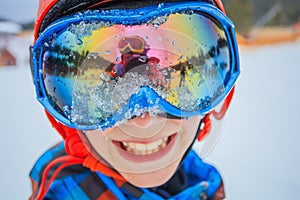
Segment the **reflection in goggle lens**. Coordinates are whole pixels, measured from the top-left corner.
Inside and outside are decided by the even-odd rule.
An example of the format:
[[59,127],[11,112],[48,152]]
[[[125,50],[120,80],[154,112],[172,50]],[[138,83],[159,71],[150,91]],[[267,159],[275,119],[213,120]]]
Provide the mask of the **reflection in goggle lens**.
[[118,47],[120,51],[122,54],[127,52],[138,53],[142,53],[145,49],[145,43],[144,39],[137,36],[132,36],[134,37],[125,37],[120,40],[118,44]]
[[[141,88],[145,86],[156,92],[160,97],[176,108],[188,112],[196,112],[207,111],[223,92],[230,77],[230,68],[229,49],[225,32],[214,20],[197,13],[189,14],[177,13],[169,15],[159,26],[151,24],[131,25],[132,26],[114,24],[104,27],[102,22],[96,23],[81,22],[78,26],[74,24],[53,36],[44,46],[43,67],[44,83],[49,97],[57,110],[77,124],[86,125],[97,124],[105,120],[128,104],[129,100],[134,94],[138,94]],[[126,114],[127,119],[146,111],[156,112],[154,107],[145,109],[149,104],[154,105],[157,99],[147,99],[147,95],[137,95],[141,98],[136,102],[135,111]],[[145,107],[143,101],[148,102]]]

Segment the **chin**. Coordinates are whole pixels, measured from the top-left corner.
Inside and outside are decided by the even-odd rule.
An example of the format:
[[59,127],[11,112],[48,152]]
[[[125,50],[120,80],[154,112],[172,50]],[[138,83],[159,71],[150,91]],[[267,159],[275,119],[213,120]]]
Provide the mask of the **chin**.
[[151,172],[139,173],[119,172],[128,182],[137,187],[143,188],[147,188],[156,187],[161,185],[167,182],[174,174],[179,164],[179,161],[176,161],[176,162],[170,165],[159,170],[158,170]]

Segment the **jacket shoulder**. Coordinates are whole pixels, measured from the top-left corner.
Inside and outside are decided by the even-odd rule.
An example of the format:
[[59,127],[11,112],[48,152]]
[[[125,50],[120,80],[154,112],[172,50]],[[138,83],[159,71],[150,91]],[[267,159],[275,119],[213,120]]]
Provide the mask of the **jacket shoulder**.
[[[46,186],[49,182],[50,186],[49,189],[45,195],[43,199],[80,199],[85,200],[102,198],[103,199],[115,199],[111,192],[108,189],[108,188],[96,174],[81,164],[74,164],[63,166],[64,162],[53,165],[56,160],[62,160],[68,156],[64,148],[64,142],[61,142],[46,151],[36,162],[30,173],[30,177],[32,181],[32,195],[30,199],[34,199],[39,192],[42,188],[42,179],[46,178]],[[61,168],[58,173],[59,174],[54,175],[58,168]],[[48,171],[49,166],[51,166],[50,170]],[[51,180],[55,175],[55,179]]]
[[41,180],[39,180],[42,175],[42,173],[48,164],[55,159],[62,156],[66,155],[66,153],[64,149],[64,142],[60,142],[49,149],[41,155],[34,165],[32,169],[29,174],[31,179],[38,183]]

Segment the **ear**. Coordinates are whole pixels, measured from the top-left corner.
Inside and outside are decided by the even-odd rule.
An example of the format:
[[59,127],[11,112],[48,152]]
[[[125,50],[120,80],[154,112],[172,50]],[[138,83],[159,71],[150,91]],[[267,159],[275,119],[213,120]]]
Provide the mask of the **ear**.
[[200,123],[200,127],[197,139],[199,141],[203,140],[208,134],[210,132],[211,128],[211,113],[207,113],[209,114],[206,114],[204,118],[202,119]]

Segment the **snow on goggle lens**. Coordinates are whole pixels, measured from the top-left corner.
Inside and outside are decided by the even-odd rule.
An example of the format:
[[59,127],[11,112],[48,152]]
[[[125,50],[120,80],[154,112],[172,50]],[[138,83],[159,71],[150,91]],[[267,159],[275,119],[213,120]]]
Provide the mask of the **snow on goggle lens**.
[[[70,25],[53,35],[43,44],[42,65],[43,81],[46,93],[54,109],[77,125],[90,127],[100,124],[117,113],[121,114],[118,119],[124,118],[128,119],[145,111],[145,109],[158,107],[168,113],[170,109],[179,110],[170,114],[181,113],[185,116],[200,114],[204,114],[210,110],[225,96],[225,88],[230,80],[233,69],[230,57],[230,49],[226,32],[218,22],[212,18],[197,12],[182,12],[158,17],[147,23],[136,25],[110,24],[102,21],[82,22]],[[135,106],[124,112],[132,98],[142,98],[135,101]],[[141,87],[149,93],[157,95],[136,95],[141,93]],[[116,122],[117,117],[111,125]]]

